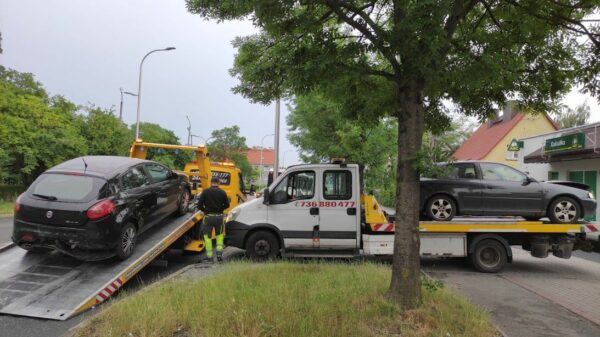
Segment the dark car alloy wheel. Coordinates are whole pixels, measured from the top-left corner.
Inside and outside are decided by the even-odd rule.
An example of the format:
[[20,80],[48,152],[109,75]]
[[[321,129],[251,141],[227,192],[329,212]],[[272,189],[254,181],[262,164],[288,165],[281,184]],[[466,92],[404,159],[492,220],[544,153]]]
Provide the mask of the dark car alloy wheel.
[[120,235],[118,244],[116,250],[117,257],[121,259],[125,259],[129,257],[132,253],[134,249],[137,237],[137,231],[135,226],[131,223],[127,223],[123,228]]
[[427,204],[427,214],[430,219],[438,221],[450,221],[454,217],[456,212],[455,207],[453,200],[446,196],[438,196],[433,197]]
[[553,223],[572,223],[577,221],[580,217],[580,213],[579,208],[575,200],[567,197],[557,198],[552,204],[551,203],[549,216]]
[[179,215],[183,215],[187,213],[190,201],[190,194],[188,190],[184,189],[183,190],[179,197],[179,201],[178,206],[179,204],[178,213]]

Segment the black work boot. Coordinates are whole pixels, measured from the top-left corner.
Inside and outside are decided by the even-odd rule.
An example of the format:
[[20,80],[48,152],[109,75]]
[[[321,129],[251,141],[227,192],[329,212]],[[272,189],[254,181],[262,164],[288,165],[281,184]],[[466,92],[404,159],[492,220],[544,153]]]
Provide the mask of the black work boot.
[[202,259],[202,263],[205,264],[214,264],[214,261],[212,256],[210,257],[206,256]]
[[221,251],[217,251],[216,255],[217,259],[217,261],[218,263],[222,263],[223,261],[222,253]]

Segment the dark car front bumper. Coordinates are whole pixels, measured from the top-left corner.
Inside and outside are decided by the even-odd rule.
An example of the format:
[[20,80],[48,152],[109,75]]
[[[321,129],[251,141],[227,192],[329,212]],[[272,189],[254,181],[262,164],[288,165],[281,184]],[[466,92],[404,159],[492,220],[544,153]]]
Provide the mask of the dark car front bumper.
[[581,202],[583,208],[583,212],[582,212],[584,217],[590,217],[596,214],[597,203],[596,200],[592,199],[582,199]]
[[96,254],[92,254],[94,250],[102,256],[108,255],[97,251],[110,251],[116,247],[120,231],[120,229],[113,220],[113,217],[110,216],[96,221],[91,221],[80,227],[69,227],[34,223],[15,218],[12,237],[13,242],[19,246],[34,247],[42,247],[55,249],[76,257],[83,257]]
[[226,223],[226,227],[225,246],[231,246],[236,247],[241,249],[245,249],[244,245],[244,241],[250,227],[243,223],[235,221],[231,221]]

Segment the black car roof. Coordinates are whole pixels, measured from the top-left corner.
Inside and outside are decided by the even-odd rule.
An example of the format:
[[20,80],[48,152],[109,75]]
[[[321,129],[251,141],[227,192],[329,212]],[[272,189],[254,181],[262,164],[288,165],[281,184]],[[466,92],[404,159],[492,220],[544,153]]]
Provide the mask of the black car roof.
[[[116,175],[125,171],[130,167],[138,164],[151,161],[141,159],[118,156],[82,156],[66,161],[47,170],[45,173],[58,172],[65,172],[84,173],[99,176],[108,179],[113,177]],[[85,166],[87,163],[87,169]]]

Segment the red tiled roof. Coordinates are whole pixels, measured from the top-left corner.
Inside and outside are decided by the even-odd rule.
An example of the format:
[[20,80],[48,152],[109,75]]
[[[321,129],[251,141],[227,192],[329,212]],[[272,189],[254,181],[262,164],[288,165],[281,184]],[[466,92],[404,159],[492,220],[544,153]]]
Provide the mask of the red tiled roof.
[[509,121],[499,121],[493,124],[489,128],[487,122],[482,124],[456,151],[452,156],[457,160],[481,160],[507,135],[510,130],[522,120],[524,116],[522,113],[518,113]]
[[[248,150],[246,154],[250,165],[260,165],[261,161],[260,157],[261,155],[261,150],[259,149],[253,148]],[[262,150],[262,158],[263,156],[262,165],[274,165],[274,150],[266,148]]]

